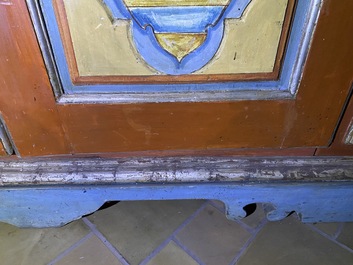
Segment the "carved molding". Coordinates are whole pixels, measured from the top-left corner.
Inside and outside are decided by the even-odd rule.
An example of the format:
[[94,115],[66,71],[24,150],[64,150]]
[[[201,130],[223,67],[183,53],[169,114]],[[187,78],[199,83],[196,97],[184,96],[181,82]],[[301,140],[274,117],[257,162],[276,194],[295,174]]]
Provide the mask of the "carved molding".
[[353,158],[330,157],[320,158],[313,157],[277,158],[268,157],[260,158],[208,157],[174,157],[158,158],[152,157],[150,158],[71,158],[49,158],[18,160],[0,160],[0,186],[6,186],[70,184],[102,184],[135,183],[169,183],[194,182],[198,183],[230,182],[275,181],[306,181],[315,182],[345,180],[353,180]]
[[148,158],[115,159],[91,158],[16,160],[4,159],[0,160],[0,177],[1,181],[0,194],[0,221],[23,227],[53,227],[63,225],[95,211],[107,201],[207,199],[218,200],[225,202],[227,217],[232,220],[246,217],[244,207],[253,203],[264,203],[268,220],[274,221],[280,220],[295,211],[303,222],[334,222],[353,221],[353,158],[332,157],[320,158],[315,157],[301,158],[273,158],[185,157]]

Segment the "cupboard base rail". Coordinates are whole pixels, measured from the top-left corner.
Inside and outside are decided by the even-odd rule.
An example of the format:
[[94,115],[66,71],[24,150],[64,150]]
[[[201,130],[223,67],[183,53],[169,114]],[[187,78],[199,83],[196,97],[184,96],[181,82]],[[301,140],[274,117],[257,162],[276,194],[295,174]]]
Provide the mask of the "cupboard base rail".
[[90,158],[13,160],[7,159],[0,161],[0,177],[1,181],[0,194],[0,221],[23,227],[55,227],[63,225],[95,211],[108,201],[166,200],[203,199],[219,200],[225,203],[227,218],[232,219],[244,218],[246,214],[243,207],[257,202],[265,204],[267,218],[272,221],[280,220],[295,211],[303,222],[340,222],[353,221],[353,159],[340,157],[315,158],[249,158],[201,157],[173,158],[152,158],[118,159]]

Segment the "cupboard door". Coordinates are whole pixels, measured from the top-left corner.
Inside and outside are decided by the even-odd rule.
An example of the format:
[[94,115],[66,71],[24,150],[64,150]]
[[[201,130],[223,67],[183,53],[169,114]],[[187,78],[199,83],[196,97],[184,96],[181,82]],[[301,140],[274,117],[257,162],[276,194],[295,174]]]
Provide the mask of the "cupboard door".
[[[219,5],[189,3],[187,7],[167,3],[167,13],[158,6],[134,5],[134,1],[122,8],[120,1],[104,1],[100,11],[106,11],[106,17],[100,17],[102,24],[92,24],[88,18],[92,14],[76,7],[83,1],[37,1],[11,0],[0,3],[1,26],[0,59],[1,90],[0,103],[1,112],[7,124],[19,154],[23,156],[32,156],[61,154],[122,152],[164,150],[199,150],[259,148],[287,148],[327,146],[330,142],[350,89],[353,77],[353,36],[352,1],[314,0],[280,1],[286,8],[282,9],[283,19],[279,21],[274,13],[272,28],[277,22],[277,45],[270,64],[264,66],[256,60],[246,68],[230,66],[227,60],[236,61],[242,59],[241,44],[247,47],[258,39],[264,41],[258,46],[259,55],[251,51],[246,60],[265,54],[267,37],[272,31],[260,31],[259,38],[254,38],[249,42],[248,27],[234,31],[230,26],[245,25],[258,5],[267,1],[250,0],[216,1]],[[103,27],[109,22],[111,30],[120,31],[123,24],[126,39],[124,43],[114,43],[108,47],[102,38],[94,44],[85,41],[88,33]],[[181,14],[183,19],[189,17],[208,17],[211,22],[201,22],[194,28],[181,30],[183,22],[175,28],[161,23],[171,14]],[[115,47],[123,53],[127,45],[132,55],[136,56],[134,60],[121,60],[119,72],[114,72],[117,65],[107,65],[99,59],[114,57],[111,50]],[[267,25],[269,8],[262,6],[253,25]],[[162,16],[161,22],[150,21],[146,14],[152,10]],[[78,23],[72,22],[81,13],[90,14],[82,18],[82,32],[74,26]],[[95,1],[90,0],[87,9],[97,10]],[[91,57],[84,49],[93,51],[102,57]],[[44,15],[43,20],[35,14],[38,8]],[[142,71],[128,64],[142,64]],[[41,23],[45,25],[48,35],[39,28]],[[199,29],[198,25],[208,25],[207,30]],[[194,46],[179,47],[191,41]],[[100,41],[105,45],[97,48]]]
[[335,133],[332,144],[327,148],[321,148],[316,151],[316,155],[323,156],[351,156],[353,153],[353,124],[352,120],[353,116],[353,102],[351,97],[347,106],[347,107],[343,113],[343,116],[338,125],[337,131]]

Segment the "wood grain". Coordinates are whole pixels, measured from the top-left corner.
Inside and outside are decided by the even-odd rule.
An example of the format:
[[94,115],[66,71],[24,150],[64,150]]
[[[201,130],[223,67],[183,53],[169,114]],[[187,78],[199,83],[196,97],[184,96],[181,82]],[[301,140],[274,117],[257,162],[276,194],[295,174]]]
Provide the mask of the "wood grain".
[[118,104],[69,104],[57,105],[53,95],[28,14],[24,0],[14,0],[12,6],[0,6],[0,14],[3,20],[0,26],[0,74],[4,84],[0,86],[0,109],[11,132],[18,150],[22,156],[32,156],[61,154],[171,151],[184,150],[197,150],[206,153],[216,149],[242,149],[271,148],[282,149],[287,148],[327,146],[330,142],[352,83],[353,63],[353,36],[353,25],[351,11],[353,7],[353,1],[348,0],[342,1],[325,0],[317,26],[302,81],[295,100],[270,100],[198,103],[132,104],[128,105]]
[[0,156],[7,156],[7,154],[5,150],[4,151],[4,147],[2,143],[1,142],[0,140]]
[[12,136],[19,153],[25,156],[34,155],[65,153],[70,152],[70,147],[66,141],[65,137],[55,103],[55,101],[44,65],[25,2],[22,0],[13,0],[10,5],[0,5],[0,15],[1,19],[0,28],[0,83],[0,111]]
[[321,156],[333,155],[342,156],[352,156],[353,154],[353,145],[351,144],[346,144],[345,142],[348,135],[348,133],[353,123],[353,102],[352,98],[350,98],[349,103],[341,121],[339,124],[339,126],[332,143],[329,147],[330,148],[319,148],[316,153],[316,155]]
[[289,131],[284,142],[284,146],[292,146],[297,141],[305,145],[327,146],[331,143],[333,135],[348,97],[353,80],[353,52],[352,48],[353,44],[353,17],[347,9],[353,10],[353,1],[346,0],[339,3],[333,0],[325,0],[323,5],[315,34],[309,54],[309,58],[306,64],[299,92],[293,108],[289,110],[290,117],[288,117],[286,126]]
[[337,2],[326,0],[319,20],[298,94],[295,100],[245,101],[205,103],[171,103],[149,104],[113,105],[63,105],[59,106],[65,128],[74,146],[76,152],[101,152],[188,149],[237,148],[266,148],[311,147],[328,145],[345,101],[349,91],[353,71],[352,54],[353,39],[349,37],[353,31],[352,19],[347,7],[353,8],[353,2],[349,1]]

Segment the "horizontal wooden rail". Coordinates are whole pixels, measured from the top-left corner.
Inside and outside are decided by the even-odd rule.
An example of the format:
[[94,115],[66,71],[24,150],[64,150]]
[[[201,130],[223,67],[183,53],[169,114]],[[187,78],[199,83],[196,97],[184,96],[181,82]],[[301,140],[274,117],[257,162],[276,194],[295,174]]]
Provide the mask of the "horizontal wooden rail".
[[42,158],[19,160],[4,159],[0,161],[0,186],[71,184],[90,184],[135,183],[171,183],[194,182],[234,182],[269,181],[308,181],[312,182],[353,180],[353,157],[250,157],[245,158],[225,157],[175,157],[157,158],[151,157],[148,158]]
[[227,218],[236,219],[246,217],[244,206],[255,203],[264,203],[268,219],[274,221],[282,219],[292,212],[296,212],[303,222],[332,222],[353,221],[353,158],[335,157],[281,157],[245,158],[223,157],[168,157],[166,158],[69,158],[47,158],[24,160],[4,159],[0,161],[0,178],[1,182],[0,193],[0,221],[6,222],[22,227],[50,227],[63,225],[95,211],[107,201],[160,200],[204,199],[219,200],[225,202]]

